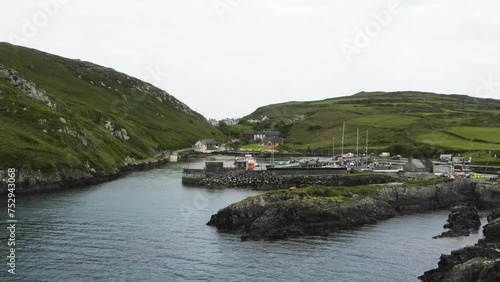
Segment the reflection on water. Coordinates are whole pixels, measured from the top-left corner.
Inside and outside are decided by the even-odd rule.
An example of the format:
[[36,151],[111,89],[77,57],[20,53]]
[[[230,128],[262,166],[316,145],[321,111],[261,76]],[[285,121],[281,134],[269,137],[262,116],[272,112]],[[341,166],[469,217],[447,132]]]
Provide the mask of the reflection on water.
[[[273,242],[241,242],[238,235],[220,234],[213,228],[205,225],[211,215],[223,207],[257,193],[250,190],[210,190],[202,188],[185,187],[181,186],[181,169],[188,163],[182,163],[151,171],[134,173],[125,178],[92,187],[49,193],[22,196],[18,198],[17,259],[17,276],[7,275],[7,268],[0,272],[0,281],[201,281],[413,281],[426,270],[436,267],[440,254],[476,242],[481,234],[460,238],[431,239],[440,233],[448,215],[447,211],[393,218],[375,225],[333,234],[328,237],[312,237]],[[202,167],[202,162],[190,160],[190,167]],[[1,242],[6,242],[8,232],[0,232]],[[2,243],[1,256],[7,255],[7,245]],[[3,196],[0,206],[5,211],[6,201]]]

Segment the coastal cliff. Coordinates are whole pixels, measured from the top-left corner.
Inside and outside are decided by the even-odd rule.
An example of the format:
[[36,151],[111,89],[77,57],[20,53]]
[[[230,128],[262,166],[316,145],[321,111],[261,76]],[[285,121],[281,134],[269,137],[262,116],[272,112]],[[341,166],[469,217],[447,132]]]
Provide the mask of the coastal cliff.
[[[458,203],[472,203],[478,206],[497,204],[490,195],[483,191],[492,191],[493,187],[478,185],[467,181],[440,179],[412,182],[401,184],[368,185],[351,187],[321,187],[313,186],[308,188],[285,191],[271,191],[249,198],[220,210],[217,214],[213,214],[207,225],[216,227],[222,232],[229,232],[241,234],[243,239],[279,239],[307,235],[324,235],[333,231],[352,228],[395,216],[399,214],[408,214],[446,208]],[[485,196],[484,200],[481,195]]]

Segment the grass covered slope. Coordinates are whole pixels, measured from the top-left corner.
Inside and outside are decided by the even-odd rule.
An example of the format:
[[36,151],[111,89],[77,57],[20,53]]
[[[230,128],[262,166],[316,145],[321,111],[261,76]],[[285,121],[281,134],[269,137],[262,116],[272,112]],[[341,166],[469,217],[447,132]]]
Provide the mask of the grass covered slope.
[[500,113],[500,101],[491,99],[483,99],[459,95],[445,95],[417,92],[394,92],[390,93],[378,92],[362,92],[352,96],[309,102],[291,102],[266,106],[258,109],[245,119],[257,119],[267,115],[273,123],[282,121],[293,124],[285,140],[294,149],[316,148],[331,149],[332,136],[335,136],[336,147],[339,147],[342,134],[342,123],[346,121],[345,145],[352,150],[356,144],[356,128],[360,128],[360,145],[364,146],[365,131],[369,130],[369,148],[383,150],[392,146],[401,151],[393,153],[409,153],[417,148],[424,151],[436,149],[466,151],[473,149],[488,150],[500,150]]
[[111,172],[123,164],[128,157],[139,160],[148,159],[165,150],[188,147],[201,138],[223,139],[222,134],[207,123],[204,117],[197,113],[164,91],[149,84],[110,69],[86,62],[68,59],[33,50],[0,42],[0,169],[11,167],[47,171],[51,171],[57,166],[81,169]]

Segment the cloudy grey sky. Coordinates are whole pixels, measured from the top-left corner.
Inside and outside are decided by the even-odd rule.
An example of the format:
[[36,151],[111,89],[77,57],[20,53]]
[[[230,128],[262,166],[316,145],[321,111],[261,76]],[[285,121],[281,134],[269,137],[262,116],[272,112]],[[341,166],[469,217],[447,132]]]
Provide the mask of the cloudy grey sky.
[[165,90],[208,118],[239,117],[250,113],[259,106],[293,100],[315,100],[350,95],[361,91],[384,90],[414,90],[500,98],[500,1],[494,0],[362,0],[358,1],[338,0],[108,0],[23,0],[4,3],[0,13],[0,40],[34,48],[67,57],[91,61],[148,81]]

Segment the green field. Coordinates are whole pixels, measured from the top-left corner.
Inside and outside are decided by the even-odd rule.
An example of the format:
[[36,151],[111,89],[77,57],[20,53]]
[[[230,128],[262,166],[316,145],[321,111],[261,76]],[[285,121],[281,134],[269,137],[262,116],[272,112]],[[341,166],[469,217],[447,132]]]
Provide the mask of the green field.
[[500,144],[500,127],[486,127],[482,128],[474,127],[452,127],[447,130],[447,132],[457,135],[465,139]]
[[[9,77],[0,77],[0,169],[11,167],[48,171],[65,168],[87,169],[86,165],[98,171],[111,172],[123,164],[126,157],[142,160],[149,159],[166,150],[188,147],[203,138],[226,139],[219,131],[208,124],[203,116],[190,110],[169,94],[151,85],[113,70],[82,61],[68,59],[21,47],[0,42],[0,67],[9,73]],[[37,89],[42,90],[56,107],[50,107],[45,103],[31,98],[21,90],[17,82],[10,81],[20,78],[33,82]],[[118,138],[116,134],[124,129],[130,139]],[[113,128],[112,132],[105,127],[108,120]]]
[[500,150],[500,144],[487,143],[481,142],[475,142],[468,140],[449,134],[445,132],[437,132],[433,133],[430,133],[419,135],[416,140],[426,144],[433,145],[456,150],[460,151],[469,150],[493,150],[497,151]]
[[[325,151],[331,150],[333,136],[336,141],[335,147],[340,149],[343,121],[346,125],[344,146],[351,152],[356,145],[356,130],[360,131],[360,146],[364,147],[365,133],[369,132],[369,150],[376,153],[387,150],[394,154],[402,154],[432,157],[448,151],[465,152],[472,150],[500,150],[500,100],[484,99],[460,95],[446,95],[418,92],[362,92],[352,96],[328,99],[319,101],[283,103],[261,107],[243,119],[257,119],[264,116],[269,116],[271,125],[278,120],[287,122],[291,128],[285,137],[285,142],[289,148],[300,150],[317,149]],[[296,120],[297,115],[304,115],[306,120]]]
[[[241,151],[250,151],[267,152],[272,152],[273,150],[272,148],[264,146],[260,146],[259,144],[247,144],[242,146],[238,149]],[[275,147],[274,152],[278,153],[280,151],[277,147],[276,149]]]
[[391,129],[403,129],[407,128],[416,122],[421,118],[413,116],[402,116],[394,114],[381,114],[377,115],[365,115],[358,117],[353,118],[348,121],[358,126],[379,128],[384,129],[384,128]]

